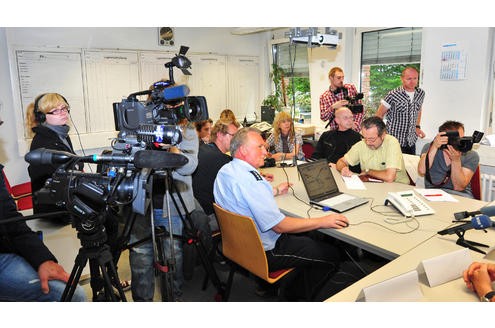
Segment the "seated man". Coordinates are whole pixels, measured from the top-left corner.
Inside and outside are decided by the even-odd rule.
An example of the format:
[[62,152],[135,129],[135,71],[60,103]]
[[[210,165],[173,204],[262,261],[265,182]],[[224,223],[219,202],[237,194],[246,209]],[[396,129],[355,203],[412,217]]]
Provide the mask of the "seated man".
[[[22,217],[16,210],[15,202],[8,192],[2,174],[0,175],[0,301],[59,301],[66,286],[69,276],[62,266],[58,264],[56,258],[43,243],[41,239],[31,230],[23,220],[3,224],[1,221],[11,218]],[[82,287],[78,286],[71,300],[76,301],[86,301],[86,295]],[[0,172],[4,167],[0,165]]]
[[[318,159],[326,158],[329,163],[336,163],[344,154],[348,152],[353,145],[361,140],[361,135],[352,129],[354,124],[354,116],[348,107],[340,107],[335,112],[335,116],[334,120],[337,124],[337,130],[332,130],[326,131],[320,136],[314,152],[311,158]],[[351,171],[357,173],[361,173],[360,164],[350,167]]]
[[420,175],[425,177],[425,188],[440,188],[450,193],[473,198],[470,182],[479,164],[479,157],[478,153],[472,150],[462,153],[454,148],[453,146],[448,144],[448,138],[445,134],[446,131],[458,131],[460,137],[464,137],[464,124],[454,121],[447,121],[439,127],[439,132],[431,143],[426,144],[422,150],[420,160],[418,164],[418,171]]
[[[336,271],[340,262],[339,249],[332,245],[312,238],[307,232],[323,228],[333,228],[338,229],[348,226],[348,219],[340,214],[331,214],[310,219],[290,217],[280,211],[273,196],[286,193],[290,184],[285,181],[274,188],[259,173],[257,169],[264,164],[264,159],[267,154],[263,139],[260,134],[259,130],[252,128],[243,128],[238,131],[231,141],[230,149],[234,159],[222,167],[218,173],[214,186],[214,195],[216,203],[227,210],[253,218],[265,250],[270,271],[294,267],[306,268],[309,274],[312,291],[317,286],[321,287],[320,283],[324,282],[325,278]],[[305,286],[302,281],[299,286]]]
[[396,138],[387,134],[384,122],[378,117],[374,116],[363,120],[361,132],[363,140],[353,145],[351,149],[341,158],[338,161],[336,165],[337,170],[344,176],[351,176],[352,172],[350,170],[349,165],[355,165],[360,164],[362,171],[361,175],[381,180],[385,182],[396,182],[409,184],[409,180],[402,155],[400,145]]
[[213,191],[213,187],[216,176],[221,167],[232,160],[231,156],[226,154],[230,149],[230,143],[232,138],[237,131],[239,124],[237,121],[232,121],[218,120],[215,124],[211,132],[210,140],[210,144],[200,144],[198,155],[198,166],[192,176],[192,180],[194,196],[198,201],[206,214],[211,218],[210,223],[210,227],[212,231],[218,230],[218,225],[214,216],[213,201],[214,203]]

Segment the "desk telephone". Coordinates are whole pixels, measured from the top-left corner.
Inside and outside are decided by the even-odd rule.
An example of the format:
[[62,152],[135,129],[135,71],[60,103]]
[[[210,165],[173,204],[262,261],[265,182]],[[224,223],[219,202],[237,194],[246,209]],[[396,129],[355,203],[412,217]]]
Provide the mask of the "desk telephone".
[[385,205],[389,205],[387,204],[390,203],[406,217],[417,216],[428,215],[436,212],[428,205],[412,190],[409,191],[395,192],[389,192],[386,200],[385,201]]

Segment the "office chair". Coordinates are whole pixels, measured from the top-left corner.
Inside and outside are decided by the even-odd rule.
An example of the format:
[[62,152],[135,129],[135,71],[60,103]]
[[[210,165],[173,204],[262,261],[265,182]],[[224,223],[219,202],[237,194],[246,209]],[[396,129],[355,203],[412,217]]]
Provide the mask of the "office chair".
[[312,155],[315,149],[315,143],[310,141],[304,141],[302,146],[302,150],[304,154],[306,159],[308,159],[312,158]]
[[214,208],[220,228],[222,245],[222,253],[227,259],[231,261],[231,268],[228,279],[224,299],[227,302],[229,297],[234,275],[238,265],[243,268],[262,279],[271,284],[275,283],[292,271],[292,268],[269,272],[266,255],[258,232],[252,219],[248,217],[228,211],[214,203]]
[[16,203],[18,211],[28,210],[33,208],[32,199],[32,195],[31,182],[27,182],[20,184],[12,186],[10,184],[4,171],[2,171],[4,180],[8,191]]
[[478,200],[482,200],[481,179],[480,171],[480,167],[478,164],[478,166],[474,173],[470,182],[471,183],[471,187],[472,193],[474,198]]

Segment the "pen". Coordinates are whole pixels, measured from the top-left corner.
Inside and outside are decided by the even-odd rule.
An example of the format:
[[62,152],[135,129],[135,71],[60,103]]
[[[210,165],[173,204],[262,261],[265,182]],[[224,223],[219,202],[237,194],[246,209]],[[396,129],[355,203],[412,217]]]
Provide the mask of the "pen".
[[438,196],[442,196],[442,194],[428,194],[424,196],[427,197],[431,197]]

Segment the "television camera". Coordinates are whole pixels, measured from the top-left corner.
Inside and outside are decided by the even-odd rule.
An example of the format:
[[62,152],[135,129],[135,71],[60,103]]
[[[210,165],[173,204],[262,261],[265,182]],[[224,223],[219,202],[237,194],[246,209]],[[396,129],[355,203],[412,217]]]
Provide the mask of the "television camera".
[[358,93],[353,97],[349,96],[348,93],[348,89],[344,87],[338,87],[334,92],[335,96],[336,95],[340,93],[343,93],[343,99],[347,100],[349,104],[345,105],[350,109],[353,114],[362,113],[364,109],[362,103],[361,105],[360,100],[364,97],[363,93]]
[[[54,164],[61,164],[44,186],[37,194],[36,201],[42,204],[50,204],[66,208],[72,218],[72,225],[81,234],[93,234],[101,228],[105,219],[105,213],[112,207],[131,205],[134,213],[144,215],[149,204],[151,189],[149,177],[153,169],[172,169],[180,167],[186,164],[188,160],[184,155],[154,150],[141,150],[132,155],[121,154],[103,155],[77,156],[71,153],[40,148],[26,154],[25,160],[31,164],[39,165]],[[100,173],[84,173],[73,169],[78,162],[107,164],[107,171]]]
[[[181,46],[180,51],[170,62],[165,64],[169,71],[169,80],[156,82],[147,90],[133,93],[119,103],[113,103],[115,129],[119,132],[117,140],[128,145],[143,143],[146,148],[158,148],[158,144],[176,145],[182,141],[181,129],[176,125],[184,118],[191,122],[204,120],[208,118],[208,113],[206,99],[202,96],[188,96],[190,91],[186,85],[176,86],[173,75],[173,67],[178,67],[186,76],[191,74],[187,69],[192,63],[184,56],[189,47]],[[137,96],[148,96],[146,101],[139,101]]]
[[[472,148],[474,143],[479,143],[483,137],[484,133],[479,131],[474,131],[472,136],[460,137],[458,131],[445,131],[445,134],[448,138],[448,144],[458,151],[464,153],[470,151]],[[441,145],[441,149],[447,148],[447,145]]]

